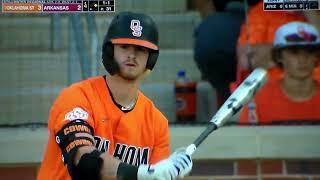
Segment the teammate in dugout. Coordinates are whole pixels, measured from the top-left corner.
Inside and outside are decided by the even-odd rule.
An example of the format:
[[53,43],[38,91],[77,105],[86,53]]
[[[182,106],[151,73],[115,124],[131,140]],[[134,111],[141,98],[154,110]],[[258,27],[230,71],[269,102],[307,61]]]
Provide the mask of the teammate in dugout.
[[128,12],[122,12],[114,17],[104,40],[102,52],[103,65],[110,74],[105,76],[94,77],[74,84],[63,90],[54,103],[51,111],[48,125],[49,133],[49,139],[38,176],[38,180],[59,179],[124,179],[152,180],[157,179],[171,179],[182,178],[190,172],[193,164],[190,156],[186,154],[183,148],[170,155],[168,121],[154,105],[139,89],[139,84],[145,75],[152,70],[157,60],[159,52],[158,41],[158,31],[156,25],[150,17],[143,14]]
[[268,124],[319,124],[320,120],[320,113],[319,109],[320,101],[320,85],[319,80],[314,78],[315,69],[319,63],[320,51],[320,34],[316,28],[312,25],[307,23],[295,21],[285,24],[278,28],[275,34],[272,51],[272,58],[279,68],[282,68],[284,74],[281,78],[275,79],[270,79],[256,95],[254,99],[254,104],[257,117],[257,122],[250,122],[250,112],[248,107],[244,108],[240,115],[240,123],[245,124],[249,123]]

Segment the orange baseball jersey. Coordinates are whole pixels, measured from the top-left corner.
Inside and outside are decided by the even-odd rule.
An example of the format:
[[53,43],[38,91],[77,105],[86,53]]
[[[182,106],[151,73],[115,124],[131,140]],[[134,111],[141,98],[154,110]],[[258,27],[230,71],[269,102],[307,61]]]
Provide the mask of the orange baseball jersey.
[[[94,130],[95,145],[98,150],[102,152],[107,152],[122,161],[137,166],[140,164],[153,164],[168,157],[170,152],[169,147],[169,136],[168,121],[149,99],[140,92],[135,106],[132,110],[126,113],[120,110],[113,100],[106,83],[104,77],[101,76],[88,79],[74,84],[63,90],[54,103],[50,113],[48,126],[49,134],[49,138],[44,157],[38,175],[38,180],[58,179],[65,180],[70,178],[67,168],[62,159],[62,153],[56,141],[55,135],[68,122],[78,119],[84,119]],[[73,131],[73,128],[69,128],[68,131]]]
[[[320,121],[320,113],[319,109],[320,103],[320,84],[318,84],[317,91],[313,97],[308,100],[304,101],[294,101],[290,99],[284,93],[281,87],[281,80],[275,80],[273,81],[268,81],[260,91],[255,96],[254,100],[256,107],[256,111],[258,122],[258,124],[276,124],[280,122],[297,121]],[[240,115],[240,124],[249,124],[249,111],[247,106],[245,106]]]

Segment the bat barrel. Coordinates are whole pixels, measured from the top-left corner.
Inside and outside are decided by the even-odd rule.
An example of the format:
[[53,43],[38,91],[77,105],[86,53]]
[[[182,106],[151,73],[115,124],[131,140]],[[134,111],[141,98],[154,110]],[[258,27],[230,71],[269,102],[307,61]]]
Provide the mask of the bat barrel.
[[199,145],[206,139],[209,134],[223,125],[224,123],[238,112],[239,112],[244,105],[250,101],[255,94],[264,84],[267,80],[267,72],[261,68],[257,68],[249,75],[231,95],[212,118],[209,124],[205,130],[198,137],[195,141],[186,148],[186,154],[192,155]]
[[256,68],[240,85],[231,95],[220,108],[218,111],[210,121],[211,122],[215,123],[218,127],[222,126],[223,124],[238,112],[240,111],[242,107],[250,101],[257,91],[259,89],[263,86],[267,79],[267,73],[264,69],[260,68]]

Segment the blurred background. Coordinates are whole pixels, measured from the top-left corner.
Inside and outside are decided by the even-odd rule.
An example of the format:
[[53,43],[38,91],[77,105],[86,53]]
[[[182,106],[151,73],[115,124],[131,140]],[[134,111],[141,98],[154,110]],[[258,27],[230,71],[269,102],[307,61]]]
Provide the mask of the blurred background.
[[[93,76],[101,75],[106,73],[101,62],[101,46],[104,36],[115,13],[49,14],[0,13],[0,164],[0,179],[4,180],[17,179],[35,179],[47,138],[47,131],[46,126],[51,105],[61,90],[74,82]],[[226,12],[226,5],[228,1],[218,1],[224,8],[216,5],[213,9],[207,4],[210,0],[117,0],[115,8],[115,12],[126,11],[142,12],[152,16],[158,26],[160,37],[160,55],[155,68],[142,84],[141,89],[169,119],[172,149],[190,144],[203,130],[206,124],[229,94],[223,94],[220,86],[215,87],[216,80],[212,80],[200,71],[201,65],[199,58],[209,59],[213,57],[201,55],[206,46],[202,46],[199,39],[204,38],[199,34],[204,32],[207,38],[206,44],[215,44],[215,48],[221,46],[232,49],[224,51],[218,48],[217,53],[213,58],[230,58],[230,63],[226,73],[233,74],[231,78],[226,80],[221,77],[223,84],[228,84],[237,79],[236,74],[237,68],[236,48],[241,25],[246,28],[245,24],[250,8],[261,1],[237,2],[232,7],[236,13],[230,19],[229,14],[218,14]],[[227,124],[209,137],[194,155],[194,167],[189,179],[262,179],[285,180],[298,179],[313,180],[320,179],[320,125],[277,125],[263,126],[255,124],[238,125],[239,115],[235,115]],[[179,72],[184,71],[187,81],[196,83],[195,104],[195,118],[187,122],[179,122],[176,113],[175,84]],[[202,30],[207,17],[217,14],[216,23],[210,26],[218,32],[211,33]],[[320,17],[311,12],[305,12],[301,14],[319,29]],[[217,71],[221,67],[212,65],[212,71]]]

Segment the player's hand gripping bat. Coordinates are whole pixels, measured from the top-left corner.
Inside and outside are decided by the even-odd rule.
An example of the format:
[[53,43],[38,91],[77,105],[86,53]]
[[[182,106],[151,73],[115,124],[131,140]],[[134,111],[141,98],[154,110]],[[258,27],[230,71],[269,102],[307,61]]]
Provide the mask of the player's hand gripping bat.
[[206,129],[199,135],[195,141],[186,148],[186,154],[192,155],[198,146],[206,139],[209,134],[220,127],[224,125],[224,123],[237,113],[243,106],[251,100],[257,91],[259,89],[263,86],[267,79],[267,72],[261,68],[257,68],[249,75],[231,95],[219,109],[215,115],[211,119]]

